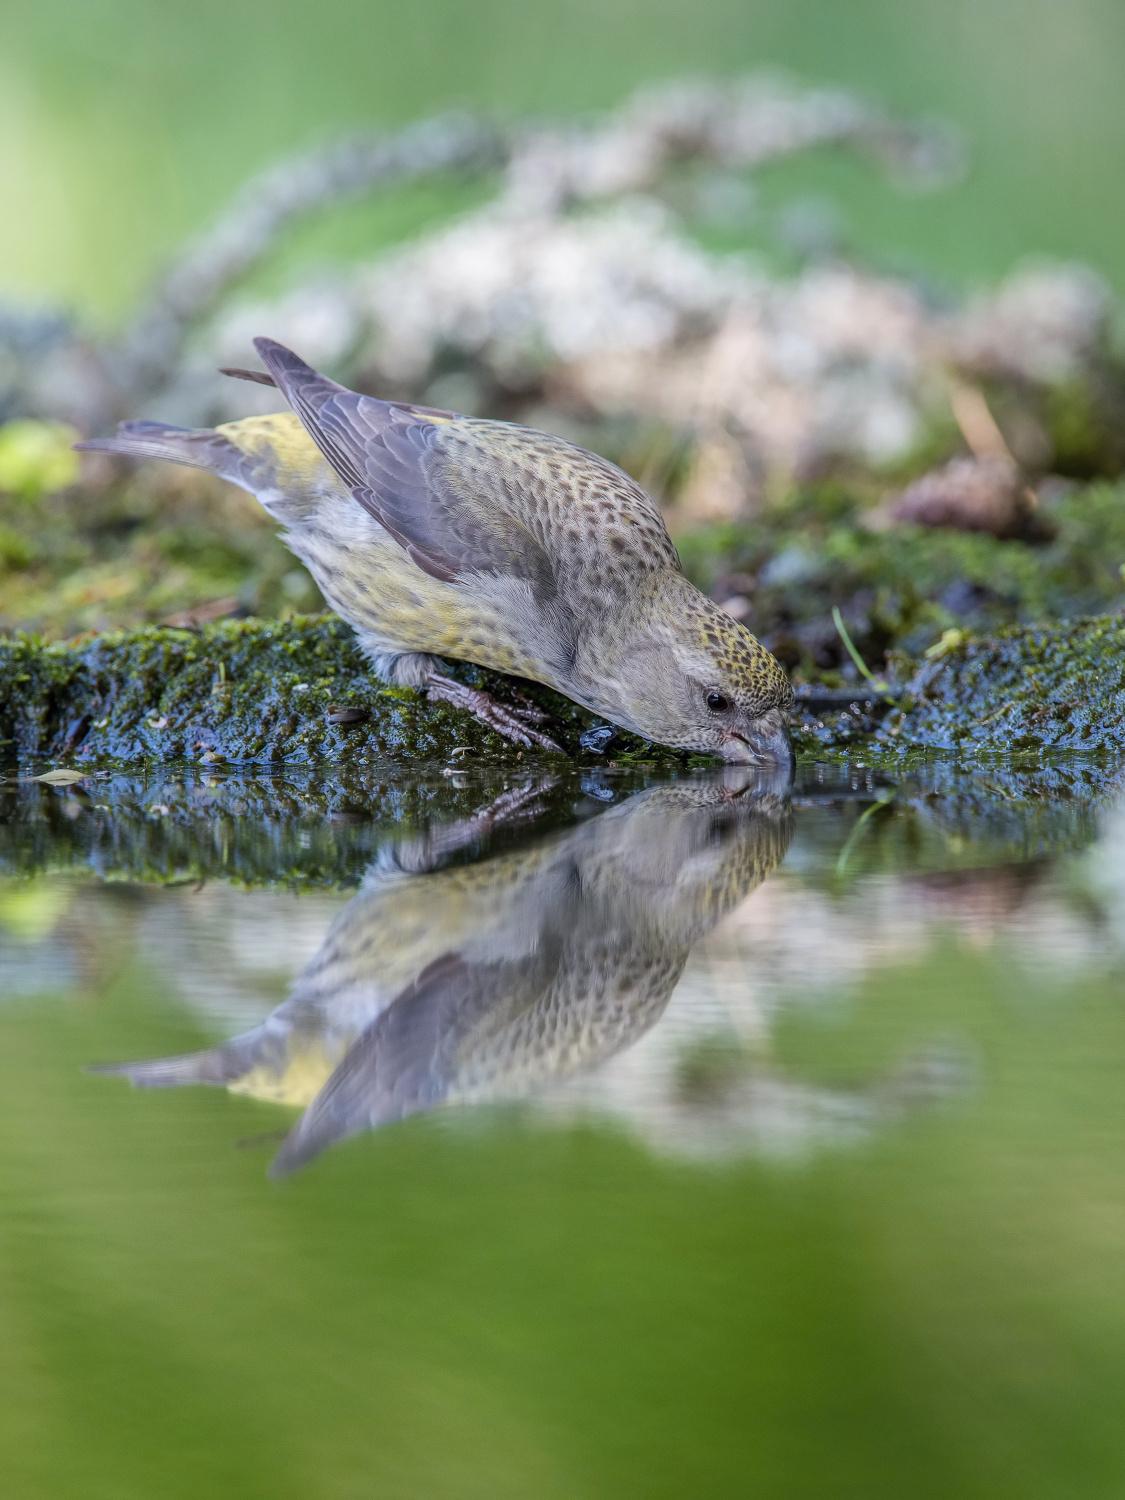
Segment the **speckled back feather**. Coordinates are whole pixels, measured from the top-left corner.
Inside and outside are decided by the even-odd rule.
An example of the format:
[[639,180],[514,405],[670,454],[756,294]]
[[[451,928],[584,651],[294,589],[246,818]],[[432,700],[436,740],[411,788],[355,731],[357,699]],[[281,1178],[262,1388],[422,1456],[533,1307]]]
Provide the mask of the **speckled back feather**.
[[255,345],[319,448],[355,496],[404,547],[421,569],[446,582],[476,572],[526,579],[542,604],[557,599],[561,589],[573,606],[595,604],[611,575],[637,575],[680,566],[656,504],[629,476],[604,459],[547,434],[504,423],[439,413],[360,395],[330,381],[274,341],[259,339]]

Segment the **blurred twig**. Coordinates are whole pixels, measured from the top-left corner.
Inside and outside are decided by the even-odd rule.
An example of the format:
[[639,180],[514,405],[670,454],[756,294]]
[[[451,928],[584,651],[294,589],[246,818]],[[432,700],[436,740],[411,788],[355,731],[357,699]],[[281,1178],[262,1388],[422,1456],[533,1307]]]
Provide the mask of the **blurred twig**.
[[163,279],[129,331],[114,359],[119,380],[125,391],[146,391],[170,378],[190,327],[215,309],[224,294],[274,246],[281,235],[300,218],[379,187],[443,171],[482,172],[502,164],[509,152],[509,138],[497,125],[470,116],[446,115],[417,123],[395,135],[355,136],[286,160],[249,181],[210,230],[188,245]]

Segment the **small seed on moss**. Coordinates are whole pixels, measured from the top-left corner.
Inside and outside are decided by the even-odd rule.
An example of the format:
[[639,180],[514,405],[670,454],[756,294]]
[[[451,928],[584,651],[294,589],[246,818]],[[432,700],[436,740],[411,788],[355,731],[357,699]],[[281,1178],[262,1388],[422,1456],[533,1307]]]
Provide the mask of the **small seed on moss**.
[[369,712],[361,707],[330,705],[326,718],[329,723],[341,725],[357,724],[368,719]]

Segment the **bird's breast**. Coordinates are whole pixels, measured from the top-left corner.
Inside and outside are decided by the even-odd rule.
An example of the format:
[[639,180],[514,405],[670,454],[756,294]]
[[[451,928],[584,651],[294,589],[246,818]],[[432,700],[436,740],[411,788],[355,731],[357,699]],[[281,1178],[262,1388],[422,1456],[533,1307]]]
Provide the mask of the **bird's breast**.
[[353,627],[392,651],[428,653],[471,662],[483,667],[563,687],[568,655],[557,629],[524,580],[479,574],[449,582],[432,577],[413,562],[402,546],[348,496],[343,505],[324,504],[285,537],[291,550],[308,567],[329,605]]

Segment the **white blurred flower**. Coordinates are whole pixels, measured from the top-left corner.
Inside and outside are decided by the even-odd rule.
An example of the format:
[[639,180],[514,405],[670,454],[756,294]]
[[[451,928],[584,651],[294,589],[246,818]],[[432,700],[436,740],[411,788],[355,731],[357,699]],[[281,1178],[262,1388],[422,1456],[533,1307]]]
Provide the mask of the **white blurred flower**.
[[995,291],[973,298],[952,325],[950,343],[957,362],[983,371],[1053,384],[1081,374],[1105,336],[1114,306],[1107,285],[1089,268],[1079,265],[1029,267],[1010,276]]

